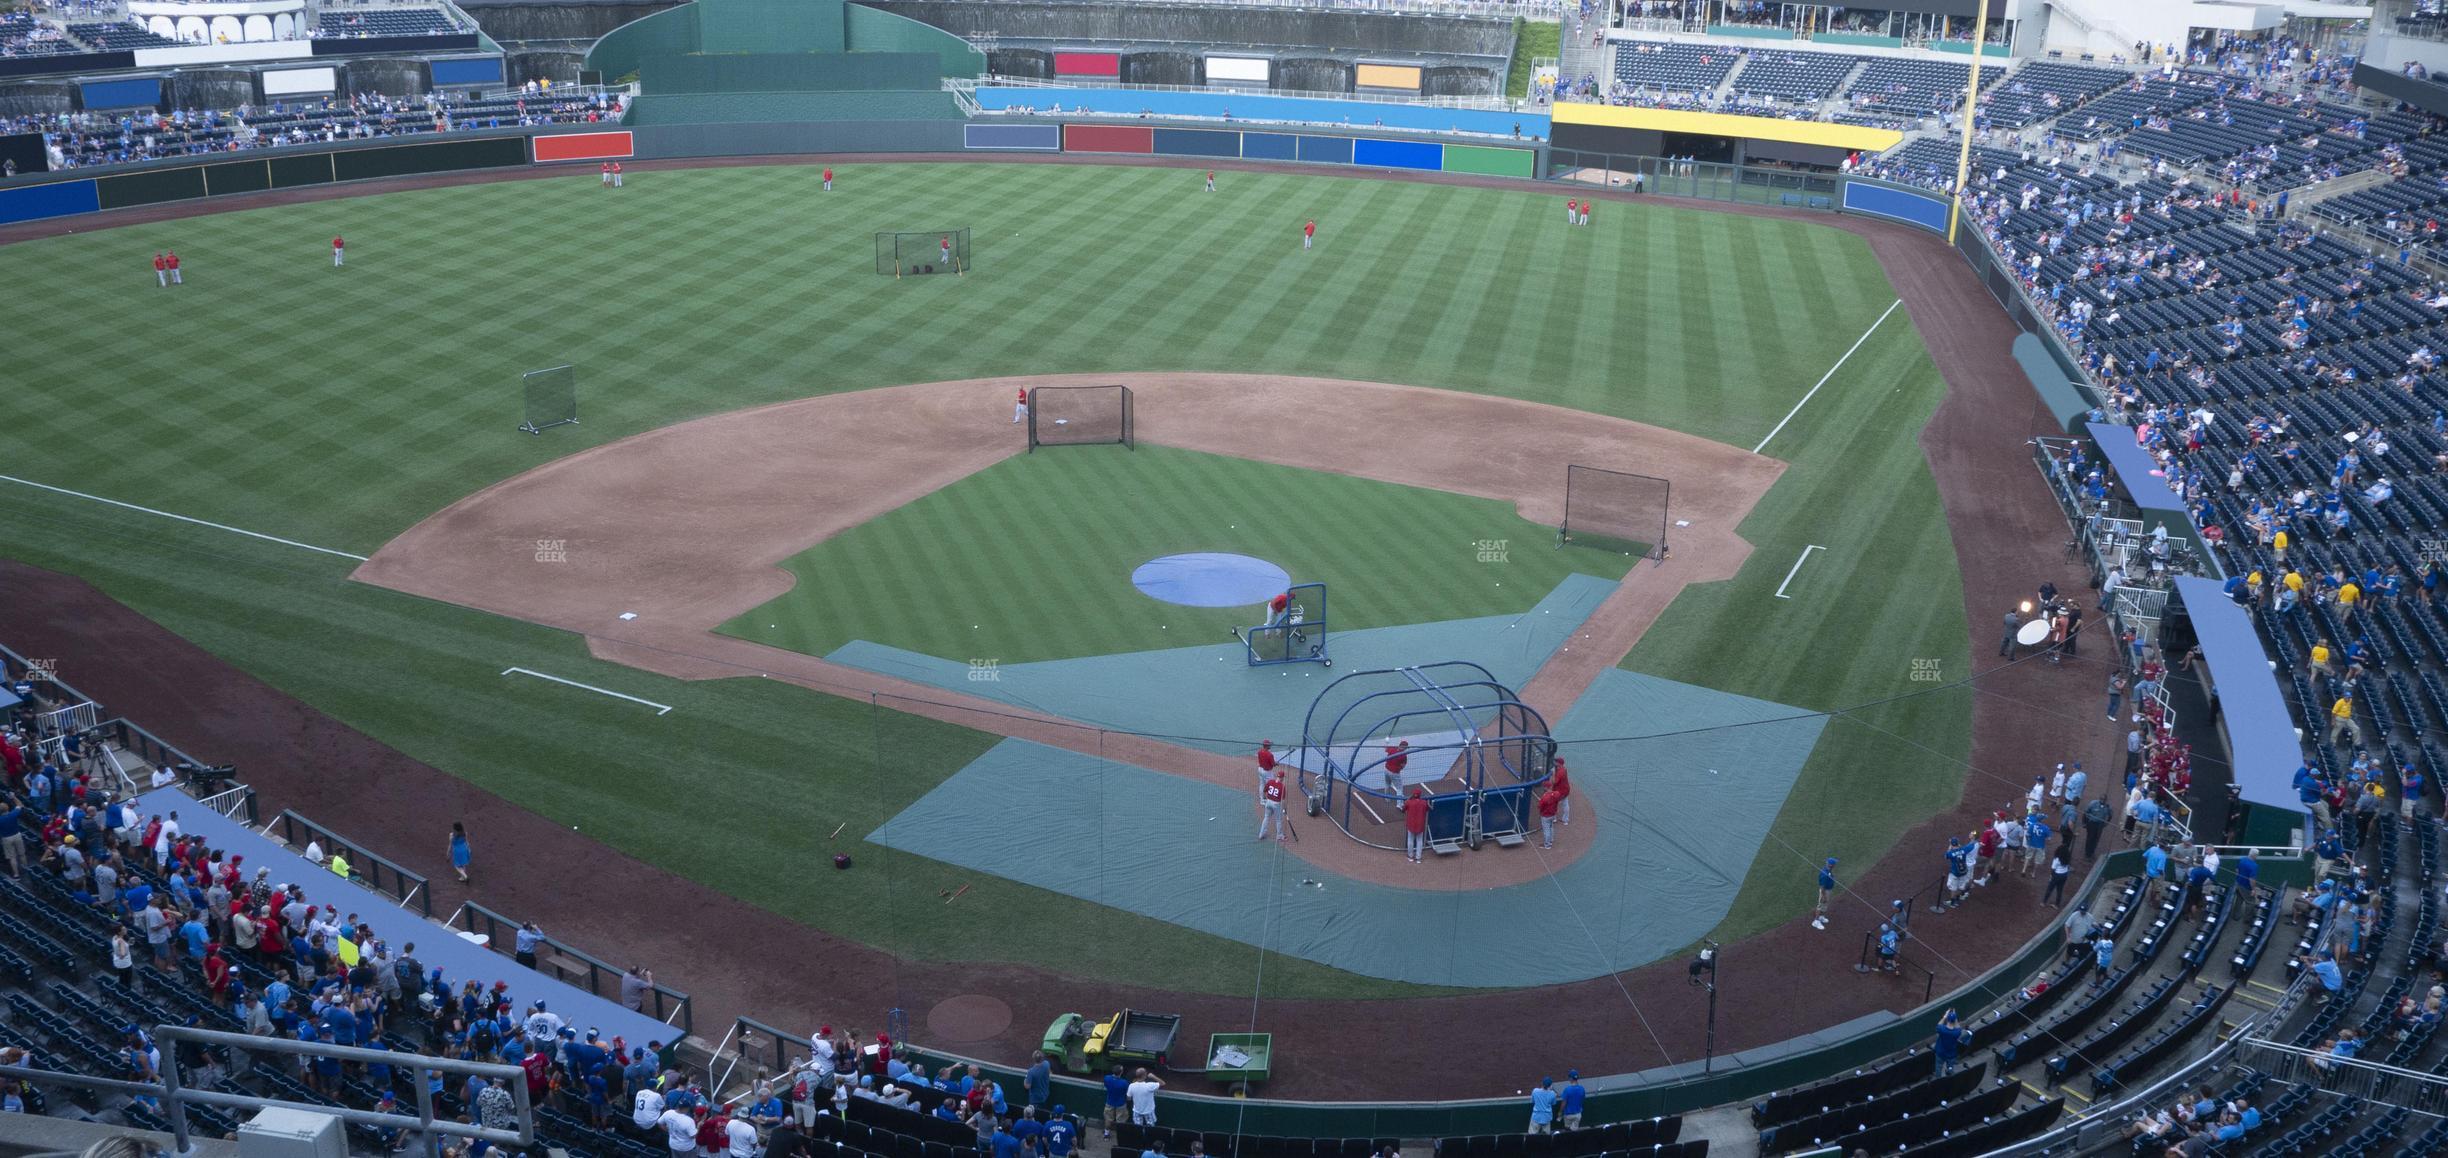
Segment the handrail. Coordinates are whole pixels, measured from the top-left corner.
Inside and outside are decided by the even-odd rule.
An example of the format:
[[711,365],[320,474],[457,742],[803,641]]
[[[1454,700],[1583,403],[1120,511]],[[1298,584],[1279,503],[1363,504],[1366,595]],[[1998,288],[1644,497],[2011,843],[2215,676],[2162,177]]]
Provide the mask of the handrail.
[[[431,896],[426,878],[380,856],[285,807],[272,822],[284,843],[300,847],[309,842],[319,843],[332,852],[346,854],[351,868],[350,881],[392,897],[404,908],[415,902],[423,916],[432,917]],[[308,836],[307,842],[296,839],[300,829]]]
[[198,798],[198,804],[225,817],[238,820],[250,826],[258,822],[256,792],[249,785],[237,784],[221,792]]
[[[540,956],[536,968],[593,995],[618,1002],[621,998],[621,979],[630,971],[539,931],[538,940],[553,950],[557,957],[573,958],[586,966],[583,974],[564,969],[558,958],[548,963]],[[505,953],[512,951],[505,943],[514,938],[522,923],[471,900],[464,902],[445,923],[457,926],[464,915],[466,931],[486,936],[488,946]],[[648,991],[653,1003],[650,1015],[681,1030],[683,1036],[693,1031],[693,1007],[689,995],[658,982],[650,982]],[[613,990],[608,996],[603,987],[608,981]],[[485,923],[481,929],[477,923],[480,918]]]
[[[160,1050],[160,1082],[131,1082],[26,1066],[0,1065],[0,1076],[78,1088],[100,1089],[158,1099],[166,1106],[178,1155],[195,1153],[188,1115],[190,1104],[253,1110],[274,1107],[333,1117],[355,1124],[424,1132],[428,1136],[479,1138],[498,1144],[524,1148],[535,1144],[533,1107],[522,1069],[514,1066],[162,1024],[154,1027],[152,1037],[174,1044],[190,1041],[249,1054],[275,1053],[381,1065],[413,1071],[417,1110],[414,1116],[229,1093],[187,1086],[176,1048]],[[431,1083],[424,1079],[428,1072],[479,1076],[500,1084],[512,1095],[517,1130],[489,1128],[436,1116]]]

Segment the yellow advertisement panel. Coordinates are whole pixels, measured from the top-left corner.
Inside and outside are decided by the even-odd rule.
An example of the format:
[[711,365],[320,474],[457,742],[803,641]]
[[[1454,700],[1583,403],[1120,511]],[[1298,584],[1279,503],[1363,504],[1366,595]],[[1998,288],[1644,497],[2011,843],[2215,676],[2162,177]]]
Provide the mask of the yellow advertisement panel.
[[1891,148],[1903,140],[1902,132],[1872,127],[1694,111],[1571,103],[1559,103],[1553,107],[1552,119],[1555,123],[1697,134],[1829,146],[1868,153]]
[[1380,65],[1363,63],[1357,66],[1355,79],[1357,87],[1368,88],[1386,88],[1418,92],[1421,82],[1421,69],[1413,66]]

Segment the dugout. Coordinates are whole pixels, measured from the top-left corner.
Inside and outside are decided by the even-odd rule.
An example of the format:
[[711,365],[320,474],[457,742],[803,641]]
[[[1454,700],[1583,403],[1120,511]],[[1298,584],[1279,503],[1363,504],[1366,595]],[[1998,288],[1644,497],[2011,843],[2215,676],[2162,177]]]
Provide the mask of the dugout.
[[[1557,152],[1621,158],[1668,157],[1721,165],[1772,165],[1805,170],[1836,171],[1851,153],[1871,154],[1900,144],[1903,135],[1893,129],[1694,111],[1564,103],[1553,109],[1551,140]],[[1575,160],[1574,167],[1590,167],[1587,162]]]

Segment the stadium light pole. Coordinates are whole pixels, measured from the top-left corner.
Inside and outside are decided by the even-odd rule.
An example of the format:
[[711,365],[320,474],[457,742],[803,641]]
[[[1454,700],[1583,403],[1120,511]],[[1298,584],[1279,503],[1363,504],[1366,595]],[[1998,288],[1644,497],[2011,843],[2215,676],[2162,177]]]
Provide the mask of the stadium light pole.
[[1953,198],[1950,203],[1947,237],[1950,246],[1955,245],[1965,192],[1968,181],[1973,128],[1978,95],[1989,0],[1978,0],[1975,37],[1973,41],[1962,116],[1960,148]]

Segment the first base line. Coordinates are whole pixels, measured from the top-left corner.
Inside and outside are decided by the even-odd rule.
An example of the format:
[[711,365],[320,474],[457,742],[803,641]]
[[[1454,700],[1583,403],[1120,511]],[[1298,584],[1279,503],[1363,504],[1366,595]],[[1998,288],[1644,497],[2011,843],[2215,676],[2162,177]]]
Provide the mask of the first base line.
[[90,501],[287,546],[363,562],[368,560],[366,556],[310,544],[96,495],[11,476],[0,475],[0,482],[7,482],[61,495]]
[[510,667],[502,671],[500,675],[522,674],[655,708],[658,716],[668,713],[673,707],[637,697],[520,667]]
[[1807,545],[1775,593],[1775,597],[1781,599],[1791,599],[1784,591],[1808,557],[1811,552],[1827,549],[1820,545]]

